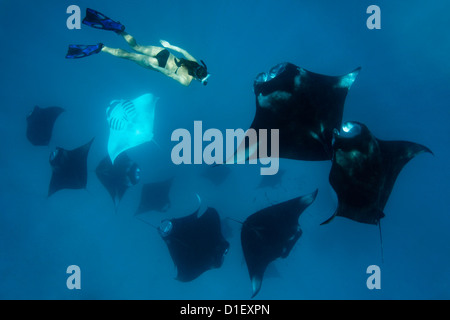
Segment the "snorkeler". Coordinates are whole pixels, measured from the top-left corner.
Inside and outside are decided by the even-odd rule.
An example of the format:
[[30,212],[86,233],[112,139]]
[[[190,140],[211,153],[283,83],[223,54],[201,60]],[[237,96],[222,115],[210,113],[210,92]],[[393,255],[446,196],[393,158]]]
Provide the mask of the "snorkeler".
[[[125,50],[121,49],[110,48],[101,43],[94,45],[69,45],[68,53],[65,58],[72,59],[86,57],[99,52],[105,52],[114,56],[134,61],[142,67],[158,71],[186,86],[190,84],[193,79],[197,80],[206,85],[210,75],[207,71],[207,65],[201,60],[201,66],[195,58],[183,49],[172,45],[166,41],[160,40],[161,45],[165,48],[154,46],[142,46],[137,43],[134,37],[124,31],[125,26],[88,7],[83,23],[91,27],[106,30],[113,31],[122,36],[133,49],[140,53],[131,53]],[[170,53],[168,48],[183,55],[185,58],[178,58]]]

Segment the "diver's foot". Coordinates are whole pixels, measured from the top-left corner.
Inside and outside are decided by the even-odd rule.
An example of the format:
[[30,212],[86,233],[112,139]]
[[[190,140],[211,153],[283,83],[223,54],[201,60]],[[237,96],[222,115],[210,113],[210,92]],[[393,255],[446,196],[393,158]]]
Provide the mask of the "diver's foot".
[[125,30],[125,26],[118,21],[117,22],[109,18],[103,14],[93,9],[87,8],[86,11],[86,16],[83,20],[82,23],[89,26],[94,28],[106,30],[113,31],[119,34]]
[[68,51],[66,55],[67,60],[68,59],[74,59],[83,58],[100,52],[104,46],[102,43],[100,43],[96,45],[69,45]]

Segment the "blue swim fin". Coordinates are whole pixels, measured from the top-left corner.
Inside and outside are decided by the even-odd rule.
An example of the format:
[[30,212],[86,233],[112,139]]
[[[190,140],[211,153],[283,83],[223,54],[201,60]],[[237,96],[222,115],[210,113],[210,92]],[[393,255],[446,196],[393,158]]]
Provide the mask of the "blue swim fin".
[[87,8],[86,11],[86,16],[83,20],[82,23],[89,26],[94,28],[112,31],[119,33],[125,30],[125,26],[120,23],[115,21],[111,19],[99,12],[93,9]]
[[83,58],[100,52],[104,44],[100,43],[96,45],[69,45],[68,51],[66,55],[67,60],[68,59],[72,59]]

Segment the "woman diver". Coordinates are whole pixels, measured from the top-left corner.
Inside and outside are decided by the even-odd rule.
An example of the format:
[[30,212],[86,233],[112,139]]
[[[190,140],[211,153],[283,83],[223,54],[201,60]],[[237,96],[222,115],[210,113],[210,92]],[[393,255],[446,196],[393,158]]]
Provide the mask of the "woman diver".
[[[205,86],[210,75],[207,71],[207,65],[201,60],[201,66],[196,59],[185,50],[172,45],[166,41],[160,40],[162,47],[152,46],[142,46],[137,43],[134,37],[124,31],[125,26],[88,7],[83,23],[91,27],[106,30],[113,31],[122,36],[133,49],[140,53],[131,53],[125,50],[121,49],[110,48],[100,43],[96,45],[70,45],[66,57],[70,59],[81,58],[100,52],[105,52],[115,56],[133,61],[143,67],[158,71],[186,86],[190,84],[193,79],[202,82]],[[185,58],[178,58],[170,53],[168,49],[182,54]]]

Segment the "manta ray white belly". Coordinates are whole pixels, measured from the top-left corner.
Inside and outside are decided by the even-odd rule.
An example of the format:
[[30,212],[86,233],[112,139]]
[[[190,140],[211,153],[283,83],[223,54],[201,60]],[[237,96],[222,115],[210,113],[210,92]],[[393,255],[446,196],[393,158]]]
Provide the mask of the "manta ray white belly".
[[119,154],[124,151],[150,141],[153,139],[154,117],[155,106],[158,98],[149,93],[141,96],[131,101],[127,100],[116,100],[112,101],[106,111],[107,115],[107,119],[110,129],[110,134],[108,142],[108,153],[113,164]]

